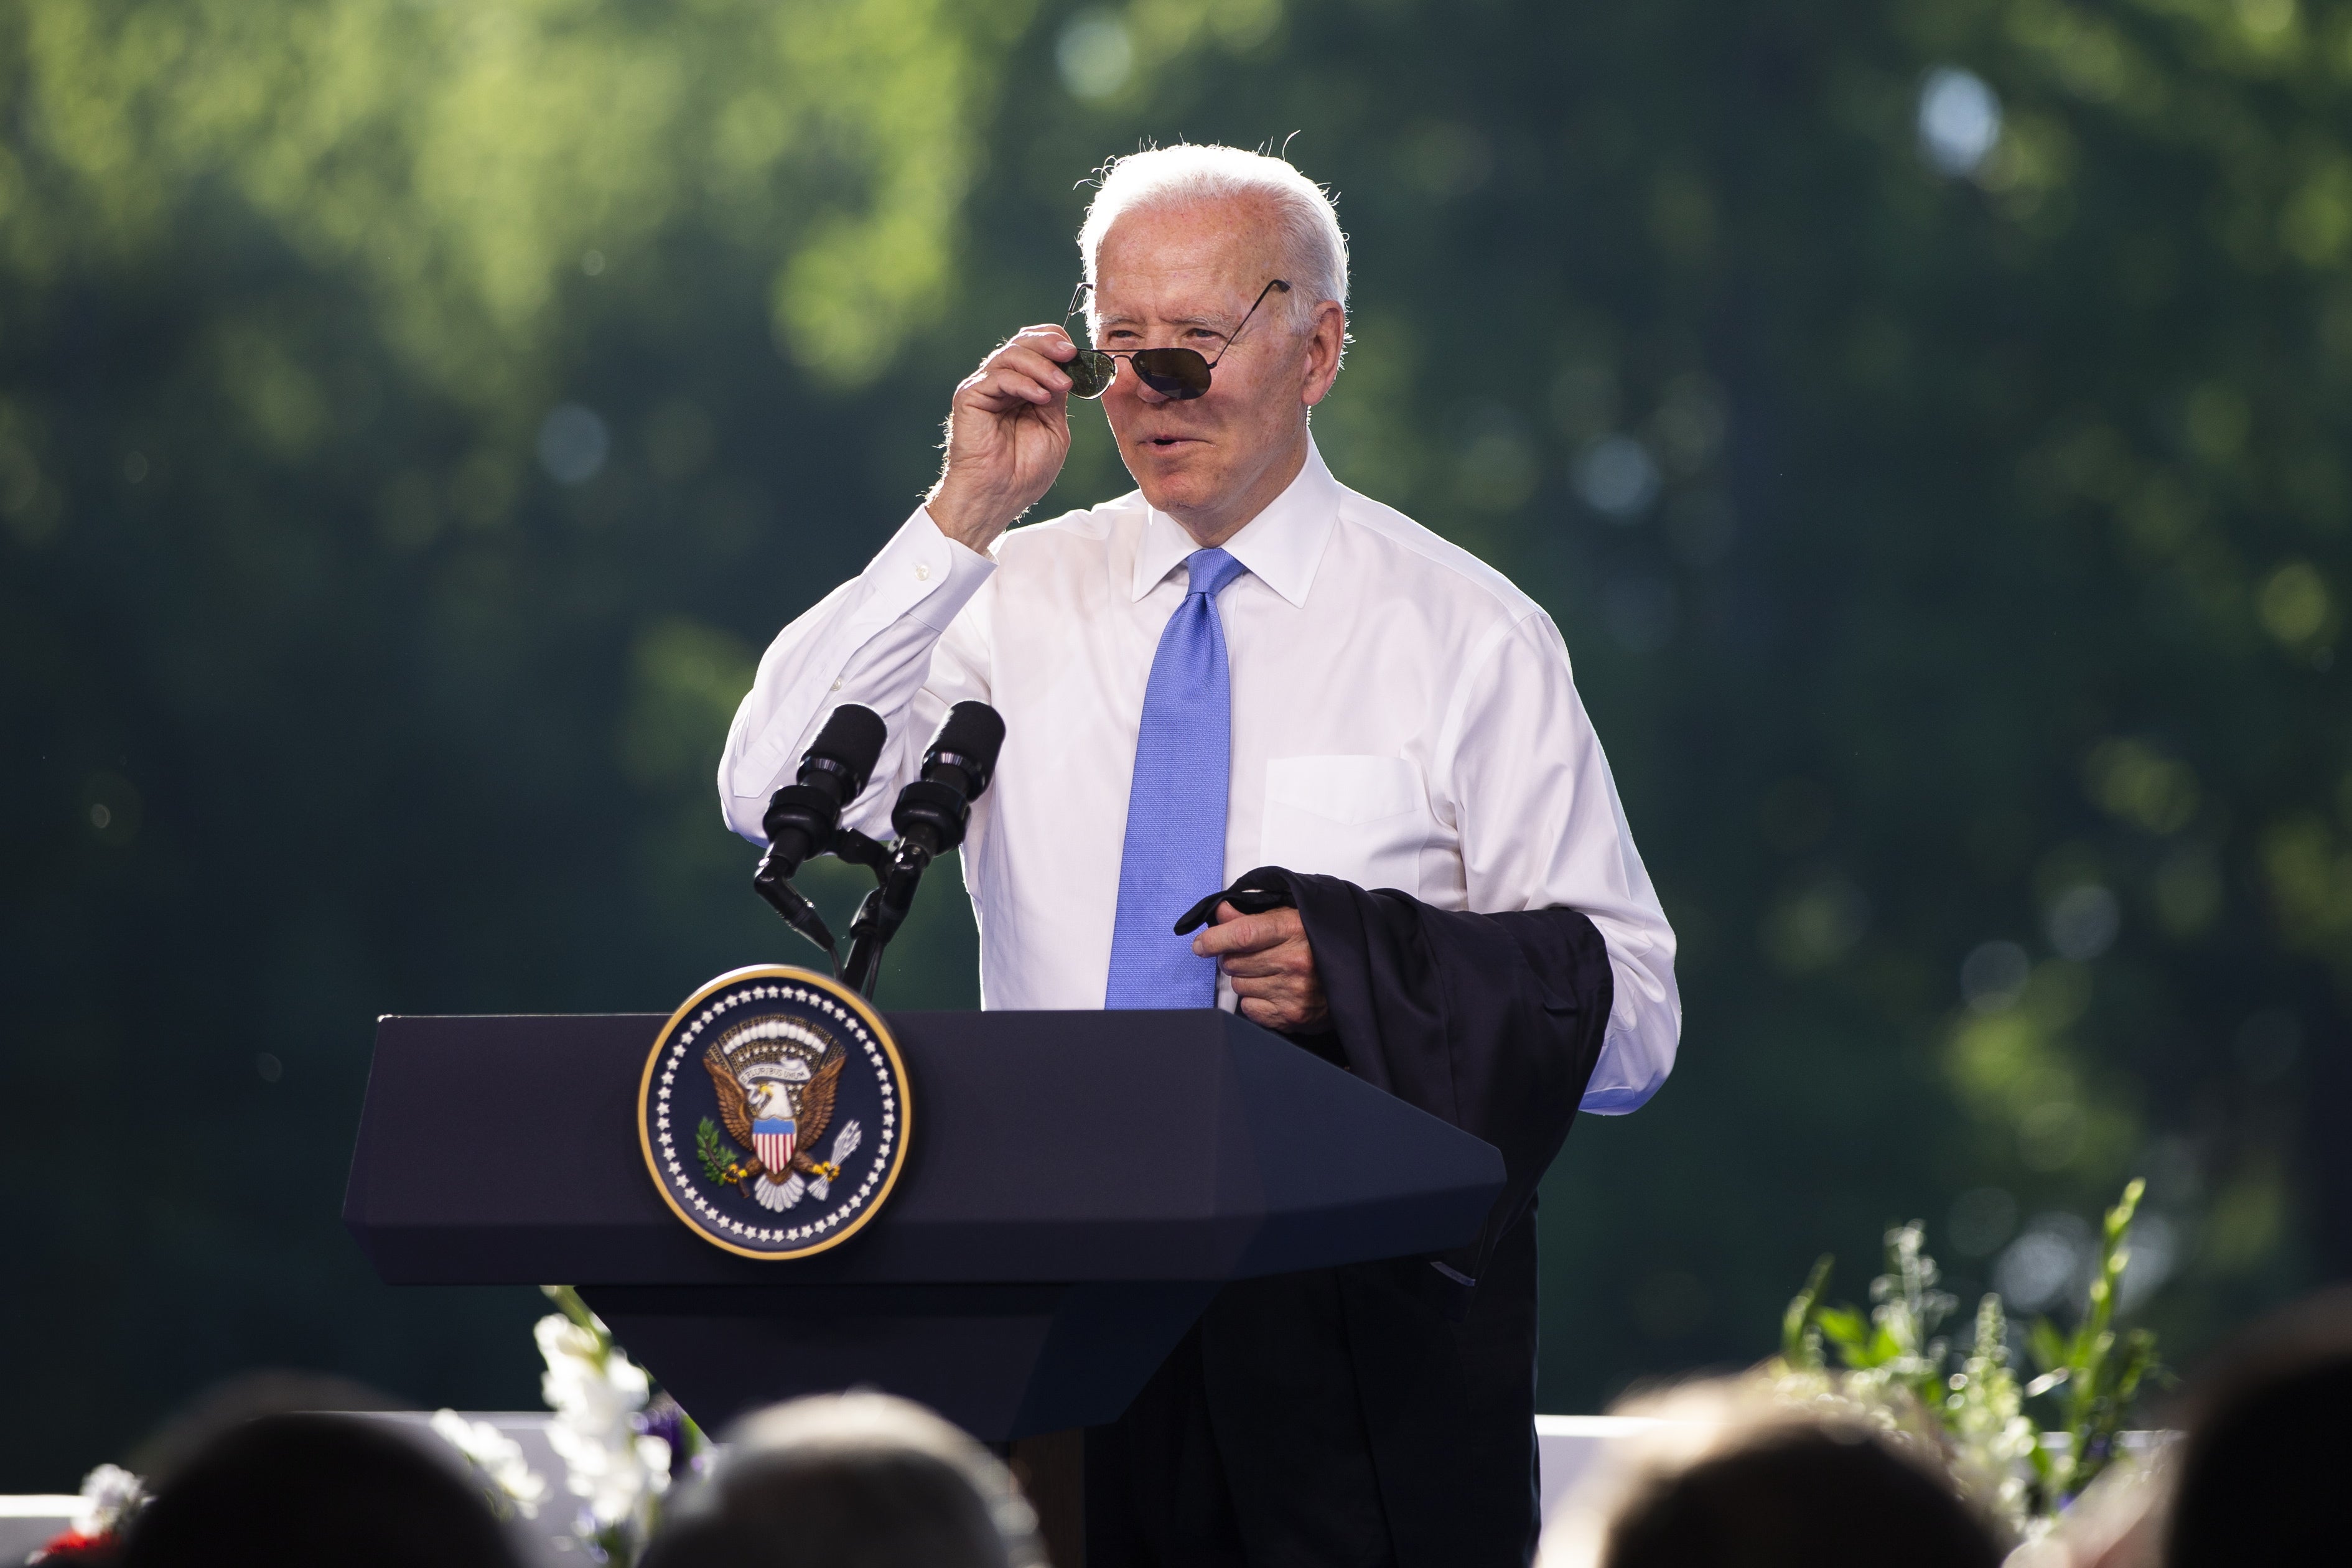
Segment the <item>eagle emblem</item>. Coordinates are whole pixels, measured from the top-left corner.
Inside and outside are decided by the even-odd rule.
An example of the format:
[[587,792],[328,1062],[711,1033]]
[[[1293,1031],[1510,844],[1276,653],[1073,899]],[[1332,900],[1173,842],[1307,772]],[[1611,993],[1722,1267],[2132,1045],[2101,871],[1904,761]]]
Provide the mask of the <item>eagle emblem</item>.
[[827,1159],[811,1157],[833,1122],[837,1087],[847,1057],[843,1046],[820,1026],[804,1019],[772,1015],[745,1020],[717,1035],[701,1058],[716,1090],[720,1120],[732,1144],[721,1141],[706,1119],[699,1151],[709,1179],[736,1186],[772,1212],[793,1209],[807,1195],[824,1201],[845,1163],[863,1140],[859,1121],[847,1119],[835,1134]]
[[831,977],[782,965],[761,965],[721,975],[696,992],[666,1023],[647,1059],[637,1099],[640,1147],[664,1201],[680,1220],[716,1246],[744,1257],[769,1259],[799,1258],[840,1244],[868,1223],[890,1196],[905,1162],[910,1121],[908,1072],[887,1029],[863,996]]

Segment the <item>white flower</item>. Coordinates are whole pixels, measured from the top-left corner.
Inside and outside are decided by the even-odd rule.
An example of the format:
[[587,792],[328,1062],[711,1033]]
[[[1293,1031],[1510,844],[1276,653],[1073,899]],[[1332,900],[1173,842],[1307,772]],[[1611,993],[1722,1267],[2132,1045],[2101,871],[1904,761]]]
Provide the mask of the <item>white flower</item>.
[[140,1477],[114,1465],[103,1463],[85,1476],[72,1528],[77,1534],[90,1539],[113,1534],[148,1498]]
[[526,1518],[535,1518],[539,1505],[547,1497],[550,1488],[545,1479],[530,1469],[520,1444],[489,1424],[469,1422],[452,1409],[438,1410],[431,1419],[431,1428],[461,1454],[515,1510]]
[[548,1367],[542,1380],[542,1394],[556,1416],[549,1431],[550,1443],[567,1466],[567,1490],[583,1500],[596,1532],[635,1524],[649,1531],[652,1501],[667,1489],[671,1456],[666,1441],[639,1436],[631,1418],[645,1408],[651,1394],[648,1377],[618,1347],[608,1348],[598,1335],[563,1317],[551,1315],[539,1321],[535,1334]]
[[672,1452],[670,1444],[664,1438],[652,1436],[639,1436],[635,1444],[639,1461],[647,1472],[649,1489],[655,1496],[665,1495],[671,1479]]

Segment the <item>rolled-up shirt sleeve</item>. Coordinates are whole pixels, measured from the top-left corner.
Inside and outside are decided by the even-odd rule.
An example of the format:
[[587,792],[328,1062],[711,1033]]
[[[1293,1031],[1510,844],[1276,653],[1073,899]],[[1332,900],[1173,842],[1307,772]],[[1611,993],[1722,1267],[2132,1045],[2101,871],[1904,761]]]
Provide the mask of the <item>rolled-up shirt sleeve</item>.
[[1483,912],[1551,908],[1571,908],[1589,917],[1607,945],[1613,982],[1612,1010],[1602,1047],[1581,1103],[1584,1110],[1618,1115],[1639,1108],[1661,1087],[1676,1059],[1682,1011],[1674,970],[1675,940],[1633,841],[1605,755],[1574,685],[1566,647],[1549,617],[1537,611],[1499,631],[1466,662],[1439,746],[1438,792],[1460,838],[1469,909]]
[[[922,700],[940,641],[995,571],[993,560],[944,536],[919,506],[858,576],[844,584],[785,627],[769,647],[731,724],[717,778],[723,816],[730,828],[758,844],[766,842],[761,820],[773,790],[793,779],[800,757],[833,709],[853,701],[871,708],[884,719],[891,737],[868,788],[845,815],[845,824],[871,829],[919,754],[919,738],[913,735],[933,704]],[[956,669],[969,672],[972,661],[958,659]],[[956,693],[985,698],[984,689]]]

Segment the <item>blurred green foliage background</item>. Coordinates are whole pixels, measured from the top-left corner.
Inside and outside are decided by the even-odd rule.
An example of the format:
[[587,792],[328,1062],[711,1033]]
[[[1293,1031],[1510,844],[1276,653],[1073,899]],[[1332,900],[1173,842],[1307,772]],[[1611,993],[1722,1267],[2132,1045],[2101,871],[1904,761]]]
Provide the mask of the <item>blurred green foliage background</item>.
[[[1337,474],[1486,556],[1548,605],[1562,627],[1685,956],[1683,1066],[1642,1113],[1580,1122],[1545,1191],[1544,1408],[1592,1409],[1634,1377],[1759,1357],[1812,1256],[1834,1247],[1858,1288],[1885,1223],[1921,1215],[1962,1293],[1998,1281],[2024,1309],[2061,1300],[2088,1258],[2084,1215],[2145,1173],[2137,1308],[2185,1358],[2265,1303],[2352,1268],[2344,988],[2352,973],[2352,747],[2336,657],[2352,565],[2352,5],[2300,0],[1699,0],[1636,6],[1504,0],[1138,0],[1110,7],[893,0],[16,0],[0,25],[0,1489],[63,1489],[211,1380],[263,1363],[338,1370],[427,1405],[534,1405],[533,1294],[379,1288],[336,1217],[375,1016],[385,1012],[663,1010],[714,972],[796,951],[745,885],[752,856],[719,826],[711,770],[758,647],[878,546],[929,479],[948,388],[998,337],[1067,300],[1087,170],[1148,139],[1275,143],[1338,192],[1356,257],[1355,350],[1316,430]],[[971,921],[941,877],[884,982],[889,1005],[971,1005]],[[1128,488],[1095,414],[1045,513]],[[514,1181],[558,1181],[567,1136],[517,1110]]]

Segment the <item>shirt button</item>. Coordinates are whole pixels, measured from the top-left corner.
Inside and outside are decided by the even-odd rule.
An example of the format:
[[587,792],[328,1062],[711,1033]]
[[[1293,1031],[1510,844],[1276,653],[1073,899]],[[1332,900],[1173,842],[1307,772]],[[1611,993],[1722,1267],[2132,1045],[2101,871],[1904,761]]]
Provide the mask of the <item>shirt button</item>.
[[914,568],[914,575],[918,581],[928,581],[931,574],[929,565],[925,563],[918,563]]
[[841,690],[843,687],[843,680],[837,679],[832,683],[830,689],[834,692],[837,692]]

